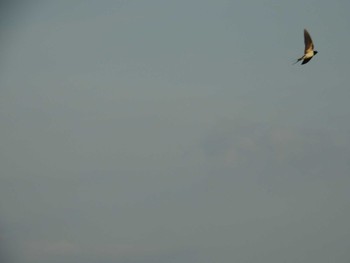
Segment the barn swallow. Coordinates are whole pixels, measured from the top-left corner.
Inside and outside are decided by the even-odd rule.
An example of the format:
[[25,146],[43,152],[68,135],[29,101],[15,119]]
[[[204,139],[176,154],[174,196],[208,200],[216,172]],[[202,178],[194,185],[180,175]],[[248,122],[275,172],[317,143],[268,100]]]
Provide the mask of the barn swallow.
[[304,42],[305,46],[304,55],[295,62],[294,64],[302,60],[302,65],[308,63],[312,58],[312,57],[318,53],[318,51],[314,50],[314,46],[310,35],[306,29],[304,29]]

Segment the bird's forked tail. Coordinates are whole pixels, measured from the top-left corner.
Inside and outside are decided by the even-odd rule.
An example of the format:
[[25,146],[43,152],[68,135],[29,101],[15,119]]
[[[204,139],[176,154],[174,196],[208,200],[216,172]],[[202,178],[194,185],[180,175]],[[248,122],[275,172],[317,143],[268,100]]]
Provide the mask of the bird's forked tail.
[[304,56],[302,57],[297,59],[292,65],[296,64],[297,63],[302,60],[303,60]]

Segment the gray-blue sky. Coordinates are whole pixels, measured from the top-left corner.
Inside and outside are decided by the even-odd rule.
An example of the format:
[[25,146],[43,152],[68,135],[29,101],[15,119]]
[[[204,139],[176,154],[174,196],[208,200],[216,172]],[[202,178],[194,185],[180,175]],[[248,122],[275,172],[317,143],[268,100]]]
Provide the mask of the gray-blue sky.
[[[350,65],[348,1],[228,1],[183,1],[55,1],[49,0],[15,5],[2,23],[0,114],[1,128],[0,225],[6,257],[20,263],[75,262],[79,263],[218,262],[347,262],[349,258],[350,213],[349,204],[350,109],[348,101],[350,96],[348,69]],[[310,31],[319,54],[305,66],[291,65],[303,52],[303,27]]]

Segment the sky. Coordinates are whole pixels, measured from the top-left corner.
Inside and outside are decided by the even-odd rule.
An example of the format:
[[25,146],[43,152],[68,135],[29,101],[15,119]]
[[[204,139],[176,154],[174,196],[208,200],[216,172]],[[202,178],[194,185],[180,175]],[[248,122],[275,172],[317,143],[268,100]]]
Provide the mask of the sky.
[[[350,69],[349,1],[303,0],[290,1],[270,0],[176,0],[101,0],[19,1],[2,6],[0,25],[0,146],[0,256],[5,263],[220,263],[229,262],[252,263],[344,263],[350,260],[350,176],[350,87]],[[292,65],[304,52],[303,29],[308,29],[319,52],[307,65]]]

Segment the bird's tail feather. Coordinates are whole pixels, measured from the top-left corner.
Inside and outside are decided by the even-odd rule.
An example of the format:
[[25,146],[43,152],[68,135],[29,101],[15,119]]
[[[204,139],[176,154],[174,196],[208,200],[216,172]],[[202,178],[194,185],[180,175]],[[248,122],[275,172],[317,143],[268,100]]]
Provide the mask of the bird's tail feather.
[[303,60],[303,57],[299,58],[291,65],[293,65],[297,63],[302,60]]

